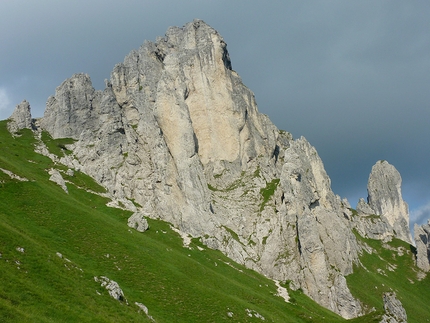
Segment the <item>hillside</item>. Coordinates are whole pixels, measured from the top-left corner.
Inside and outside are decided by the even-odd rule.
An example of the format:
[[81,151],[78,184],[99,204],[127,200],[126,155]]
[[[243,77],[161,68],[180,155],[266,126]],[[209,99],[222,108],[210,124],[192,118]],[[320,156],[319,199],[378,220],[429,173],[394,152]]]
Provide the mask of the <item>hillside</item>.
[[[277,295],[277,288],[274,282],[234,262],[217,251],[209,249],[194,238],[189,248],[184,248],[182,238],[164,221],[149,220],[150,229],[144,233],[131,230],[126,224],[131,212],[106,206],[108,199],[86,191],[87,189],[102,192],[102,188],[87,176],[77,172],[72,176],[67,177],[68,194],[49,179],[48,169],[53,167],[61,171],[67,171],[66,167],[54,163],[48,158],[34,152],[35,140],[30,130],[23,130],[20,137],[13,138],[6,128],[6,120],[0,123],[0,167],[28,181],[21,181],[1,172],[0,206],[0,270],[1,274],[0,295],[0,322],[151,322],[134,302],[143,303],[156,322],[255,322],[260,320],[255,314],[261,314],[268,322],[302,322],[330,320],[336,322],[344,320],[317,305],[300,292],[290,292],[290,304]],[[93,278],[104,276],[118,282],[128,302],[115,300]],[[61,141],[51,141],[51,149],[62,155]]]
[[[256,322],[262,320],[254,314],[259,314],[269,322],[345,322],[342,318],[320,307],[301,292],[289,289],[290,303],[279,296],[274,282],[234,262],[217,251],[209,249],[194,238],[189,248],[184,247],[181,237],[164,221],[150,220],[150,229],[142,234],[127,227],[127,219],[132,212],[106,206],[108,199],[86,191],[105,191],[90,178],[79,172],[66,178],[69,195],[49,179],[48,169],[53,167],[64,172],[68,169],[33,151],[36,140],[30,130],[23,130],[21,136],[13,138],[6,128],[6,120],[0,123],[0,167],[28,181],[21,181],[1,172],[0,244],[0,270],[1,274],[0,297],[0,318],[2,322],[50,322],[69,321],[92,322],[151,322],[134,302],[145,304],[156,322]],[[397,241],[389,244],[404,251],[401,257],[398,252],[382,248],[377,240],[365,240],[380,255],[364,253],[361,259],[368,271],[361,269],[347,278],[354,293],[370,308],[375,307],[378,311],[350,322],[372,322],[383,313],[382,292],[394,289],[400,297],[407,311],[409,322],[423,322],[430,314],[428,306],[430,283],[428,277],[419,282],[408,244]],[[93,278],[105,276],[119,283],[128,302],[115,300]],[[63,154],[61,140],[47,140],[53,153]]]

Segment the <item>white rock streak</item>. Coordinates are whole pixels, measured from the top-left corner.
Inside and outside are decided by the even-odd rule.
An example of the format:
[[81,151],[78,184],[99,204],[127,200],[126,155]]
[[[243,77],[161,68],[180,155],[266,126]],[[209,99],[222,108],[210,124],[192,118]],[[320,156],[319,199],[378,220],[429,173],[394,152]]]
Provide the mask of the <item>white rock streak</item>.
[[285,301],[285,302],[289,303],[290,298],[289,295],[288,290],[284,287],[281,286],[279,281],[275,280],[274,279],[275,284],[277,287],[277,296],[278,296],[282,297]]
[[24,182],[28,181],[28,179],[23,177],[21,177],[15,174],[8,170],[1,168],[0,167],[0,171],[1,171],[6,174],[12,179],[15,179],[19,181]]
[[175,232],[178,233],[183,240],[183,247],[188,248],[190,248],[191,238],[189,235],[172,226],[169,227]]

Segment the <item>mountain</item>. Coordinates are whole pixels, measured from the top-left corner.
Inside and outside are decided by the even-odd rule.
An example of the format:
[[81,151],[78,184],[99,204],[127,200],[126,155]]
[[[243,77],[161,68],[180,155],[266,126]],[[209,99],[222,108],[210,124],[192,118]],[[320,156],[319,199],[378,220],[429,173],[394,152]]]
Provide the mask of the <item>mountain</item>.
[[[28,102],[20,103],[8,123],[8,130],[16,137],[26,128],[30,128],[36,139],[36,152],[49,157],[54,164],[48,169],[51,181],[62,187],[62,194],[68,195],[70,188],[68,182],[77,174],[87,174],[106,190],[102,195],[110,199],[109,205],[133,212],[127,223],[147,235],[148,221],[160,220],[168,222],[187,241],[198,241],[198,247],[218,250],[235,262],[285,285],[291,293],[302,292],[320,305],[344,318],[375,317],[373,304],[385,304],[381,322],[399,322],[411,317],[405,299],[414,286],[420,291],[428,286],[425,251],[429,243],[423,238],[414,250],[410,233],[408,208],[401,195],[401,176],[387,161],[378,161],[373,167],[369,177],[367,202],[362,198],[354,210],[348,202],[333,193],[322,162],[316,151],[305,138],[293,139],[292,135],[279,129],[264,115],[259,113],[253,93],[243,84],[238,74],[233,70],[225,42],[217,32],[201,20],[195,20],[181,28],[172,27],[155,42],[146,42],[137,50],[132,51],[121,64],[115,66],[103,91],[95,91],[87,74],[76,74],[62,83],[48,100],[43,118],[32,121]],[[362,294],[360,279],[368,279],[376,286],[382,286],[378,298]],[[373,268],[377,275],[387,276],[383,283],[365,271],[382,261],[387,269]],[[407,286],[390,286],[398,275],[407,271]],[[111,281],[99,277],[96,281],[116,287]],[[48,143],[57,143],[58,154],[54,154]],[[116,299],[125,298],[117,291]],[[396,264],[391,264],[391,257],[396,257]],[[418,317],[422,317],[422,310],[416,310]]]

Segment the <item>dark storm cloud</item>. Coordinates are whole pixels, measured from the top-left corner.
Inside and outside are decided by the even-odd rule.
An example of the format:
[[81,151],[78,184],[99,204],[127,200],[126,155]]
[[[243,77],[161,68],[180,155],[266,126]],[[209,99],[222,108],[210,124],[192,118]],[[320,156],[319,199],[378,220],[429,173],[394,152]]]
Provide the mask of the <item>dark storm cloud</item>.
[[[346,1],[342,0],[322,1],[153,1],[1,1],[0,8],[0,116],[3,120],[10,115],[14,106],[24,99],[30,100],[34,115],[41,116],[47,98],[63,80],[78,72],[84,72],[90,75],[96,88],[102,89],[114,65],[122,60],[131,49],[139,47],[145,39],[153,41],[173,25],[181,26],[195,18],[201,18],[218,30],[227,42],[233,66],[248,87],[255,92],[260,111],[268,115],[279,128],[292,132],[294,137],[305,136],[317,149],[332,180],[332,186],[335,193],[348,198],[354,207],[359,197],[366,197],[367,180],[372,166],[379,159],[386,159],[399,170],[403,178],[403,195],[413,210],[423,208],[430,202],[430,173],[428,166],[430,151],[429,131],[430,109],[430,19],[430,1]],[[411,214],[421,221],[424,216],[416,211]]]

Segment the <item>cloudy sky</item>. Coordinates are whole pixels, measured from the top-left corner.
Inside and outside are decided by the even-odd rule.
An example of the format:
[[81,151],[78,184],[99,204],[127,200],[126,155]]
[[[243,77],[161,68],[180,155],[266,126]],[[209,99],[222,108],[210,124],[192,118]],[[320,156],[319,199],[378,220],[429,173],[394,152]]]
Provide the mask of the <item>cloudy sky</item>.
[[220,32],[227,44],[233,67],[241,76],[245,84],[255,93],[260,112],[267,114],[278,127],[292,133],[295,138],[305,136],[317,149],[332,180],[332,187],[335,193],[347,198],[354,208],[359,197],[367,197],[366,186],[371,167],[379,159],[387,160],[399,170],[403,179],[403,197],[410,204],[411,222],[424,223],[430,216],[430,0],[368,0],[352,1],[338,0],[304,1],[178,0],[84,0],[65,1],[53,0],[0,0],[0,120],[9,117],[15,105],[25,99],[31,102],[33,117],[42,117],[46,100],[65,79],[78,72],[89,73],[96,89],[102,89],[115,64],[122,61],[126,54],[140,46],[143,42],[163,35],[169,26],[180,26],[199,17]]

